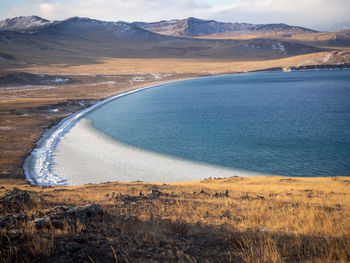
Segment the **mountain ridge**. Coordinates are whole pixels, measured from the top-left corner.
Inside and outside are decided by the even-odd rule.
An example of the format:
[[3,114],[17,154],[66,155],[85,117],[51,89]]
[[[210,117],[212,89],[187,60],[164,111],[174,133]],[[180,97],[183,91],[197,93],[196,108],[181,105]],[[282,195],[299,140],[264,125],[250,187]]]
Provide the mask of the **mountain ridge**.
[[[7,65],[11,63],[19,65],[34,64],[70,64],[93,63],[102,58],[181,58],[212,59],[259,60],[282,58],[298,55],[324,51],[328,49],[286,39],[258,38],[245,40],[233,39],[203,39],[184,36],[177,36],[161,34],[144,29],[134,24],[121,21],[115,22],[104,21],[82,17],[72,17],[62,21],[53,21],[43,20],[38,17],[21,17],[17,20],[17,26],[12,28],[7,26],[5,31],[0,29],[0,60]],[[204,28],[208,22],[191,17],[190,23],[202,23]],[[286,27],[282,23],[279,27]]]
[[215,34],[232,33],[273,33],[277,32],[296,33],[315,33],[315,30],[297,26],[291,26],[283,23],[269,24],[261,24],[239,23],[220,22],[213,20],[205,20],[192,17],[179,20],[178,19],[172,20],[164,20],[157,22],[133,22],[132,24],[153,32],[166,34],[174,36],[196,37]]
[[91,23],[103,25],[108,25],[122,23],[135,26],[141,29],[160,34],[168,33],[168,35],[179,37],[193,37],[213,34],[232,33],[261,33],[265,32],[269,33],[274,32],[296,32],[303,33],[318,32],[314,30],[297,26],[291,26],[283,23],[273,24],[261,24],[239,23],[220,22],[213,20],[207,20],[191,17],[184,19],[164,20],[157,22],[135,22],[129,23],[122,21],[114,21],[110,22],[84,17],[72,17],[64,20],[50,21],[34,15],[32,16],[23,16],[10,18],[0,21],[0,31],[8,30],[21,32],[38,28],[44,26],[55,25],[68,22]]
[[110,22],[87,18],[88,17],[72,17],[61,21],[56,21],[38,29],[32,33],[36,35],[50,35],[53,37],[58,37],[59,34],[75,38],[80,37],[87,38],[93,38],[92,34],[97,33],[97,35],[104,34],[105,37],[117,38],[126,40],[141,41],[152,39],[153,41],[172,38],[168,36],[163,36],[153,32],[151,32],[135,26],[129,23],[121,21],[114,22]]
[[34,16],[21,16],[12,18],[8,18],[4,20],[0,21],[0,31],[8,30],[9,31],[20,31],[28,30],[46,25],[47,25],[53,22],[50,21],[42,18],[38,16],[32,15]]

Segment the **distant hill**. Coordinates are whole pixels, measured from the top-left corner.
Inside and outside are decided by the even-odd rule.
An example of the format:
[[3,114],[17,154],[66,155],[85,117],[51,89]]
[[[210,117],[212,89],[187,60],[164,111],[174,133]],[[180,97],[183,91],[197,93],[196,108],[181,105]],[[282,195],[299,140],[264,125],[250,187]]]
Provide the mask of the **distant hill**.
[[344,31],[339,31],[335,32],[335,34],[333,38],[328,41],[328,42],[330,45],[343,46],[350,46],[350,30],[342,30]]
[[[85,18],[75,17],[60,21],[51,22],[37,17],[33,19],[25,18],[10,19],[18,22],[10,31],[8,22],[5,30],[0,31],[0,62],[23,65],[30,64],[48,64],[52,63],[67,64],[78,64],[95,62],[101,58],[205,58],[245,60],[259,60],[280,58],[322,51],[325,49],[301,43],[286,40],[258,38],[245,40],[215,39],[201,39],[170,36],[156,33],[139,27],[137,23],[115,22],[109,22]],[[209,28],[207,32],[211,32]]]
[[49,20],[44,19],[37,16],[21,16],[19,17],[11,18],[1,21],[0,22],[0,31],[6,30],[15,31],[21,31],[28,30],[42,26],[47,25],[51,23]]
[[204,20],[191,17],[186,19],[155,22],[150,23],[140,22],[135,22],[132,24],[142,28],[157,33],[175,36],[195,37],[216,34],[251,34],[274,33],[279,33],[283,32],[288,33],[309,33],[316,32],[314,30],[296,26],[292,26],[280,23],[278,24],[259,24],[237,23],[228,23],[218,22],[214,20]]
[[[0,31],[11,31],[32,34],[30,35],[43,36],[57,38],[64,36],[67,38],[74,38],[74,39],[83,37],[87,38],[94,37],[90,34],[95,34],[95,36],[105,35],[114,38],[132,40],[155,40],[164,39],[164,37],[152,32],[148,31],[125,22],[107,22],[88,18],[74,17],[61,21],[57,21],[51,22],[36,16],[29,17],[18,17],[4,20],[0,22]],[[169,40],[169,37],[165,38]]]
[[155,41],[160,40],[169,39],[170,37],[163,36],[143,29],[122,21],[116,22],[109,22],[103,21],[87,18],[74,17],[61,21],[57,21],[40,28],[34,32],[35,35],[48,36],[54,37],[63,36],[76,38],[78,37],[92,40],[90,39],[98,38],[102,36],[105,37],[125,40],[142,41]]

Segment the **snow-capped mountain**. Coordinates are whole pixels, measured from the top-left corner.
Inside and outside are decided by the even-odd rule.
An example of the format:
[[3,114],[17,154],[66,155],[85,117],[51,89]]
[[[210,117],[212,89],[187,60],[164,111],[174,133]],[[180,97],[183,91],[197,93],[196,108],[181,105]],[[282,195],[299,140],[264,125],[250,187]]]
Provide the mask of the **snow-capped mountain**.
[[170,37],[165,36],[145,30],[128,23],[120,21],[116,22],[111,22],[103,21],[87,18],[74,17],[61,21],[56,21],[52,23],[40,28],[33,33],[37,35],[62,35],[74,37],[94,38],[95,37],[109,37],[126,40],[136,40],[140,41],[145,40],[160,40],[169,39]]
[[11,18],[1,21],[0,22],[0,31],[8,30],[11,31],[22,31],[39,27],[52,23],[48,20],[41,18],[37,16],[21,16],[19,17]]

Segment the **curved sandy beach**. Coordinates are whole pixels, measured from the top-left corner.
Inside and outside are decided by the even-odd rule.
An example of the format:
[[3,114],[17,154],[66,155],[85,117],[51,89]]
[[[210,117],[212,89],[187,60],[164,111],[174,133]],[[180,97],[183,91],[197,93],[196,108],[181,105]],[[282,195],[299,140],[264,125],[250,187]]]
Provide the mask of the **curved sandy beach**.
[[52,171],[59,176],[66,179],[68,185],[77,185],[89,183],[98,183],[112,181],[117,181],[128,182],[137,180],[151,182],[168,182],[198,180],[210,177],[223,177],[255,175],[247,172],[226,169],[222,167],[184,160],[179,159],[164,155],[129,146],[113,139],[101,132],[95,129],[89,119],[86,118],[79,121],[62,139],[57,146],[55,155],[53,159],[54,163]]
[[[28,181],[33,184],[42,185],[66,185],[67,181],[65,177],[61,177],[53,172],[53,159],[55,155],[55,150],[57,145],[63,137],[75,124],[78,121],[86,115],[89,112],[117,98],[131,94],[146,89],[161,85],[162,83],[140,88],[116,94],[101,101],[89,107],[75,113],[63,119],[55,126],[45,131],[41,138],[36,143],[37,146],[25,160],[23,166],[24,173]],[[171,81],[166,83],[171,83]]]

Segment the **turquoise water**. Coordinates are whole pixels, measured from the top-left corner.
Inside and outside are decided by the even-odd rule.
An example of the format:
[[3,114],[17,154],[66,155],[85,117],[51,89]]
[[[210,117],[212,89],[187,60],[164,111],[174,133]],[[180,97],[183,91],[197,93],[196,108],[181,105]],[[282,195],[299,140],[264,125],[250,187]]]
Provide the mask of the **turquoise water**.
[[333,70],[329,71],[272,72],[241,74],[211,77],[188,80],[159,86],[122,97],[103,106],[87,115],[92,121],[95,127],[119,141],[144,149],[186,159],[204,162],[236,169],[288,176],[332,176],[341,175],[350,176],[350,70]]

